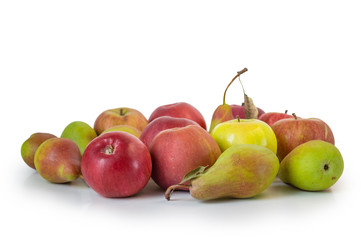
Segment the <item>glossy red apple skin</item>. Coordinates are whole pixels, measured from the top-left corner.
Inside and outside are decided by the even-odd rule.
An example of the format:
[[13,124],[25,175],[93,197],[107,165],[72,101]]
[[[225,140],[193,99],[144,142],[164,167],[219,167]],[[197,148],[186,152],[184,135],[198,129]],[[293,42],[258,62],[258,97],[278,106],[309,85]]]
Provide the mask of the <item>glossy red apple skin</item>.
[[122,107],[124,108],[120,108],[110,109],[103,112],[98,116],[94,124],[94,129],[99,136],[104,130],[117,125],[128,125],[136,128],[140,130],[141,131],[145,128],[148,123],[148,121],[142,113],[135,109]]
[[152,166],[151,156],[147,148],[137,137],[125,132],[116,131],[105,133],[94,139],[87,147],[84,152],[81,164],[81,169],[84,180],[94,191],[103,196],[108,198],[123,197],[128,197],[137,193],[145,187],[151,176]]
[[150,151],[153,163],[153,167],[152,178],[161,188],[166,189],[170,186],[179,183],[188,172],[200,166],[212,166],[221,154],[221,150],[215,141],[207,131],[201,127],[196,125],[189,125],[185,127],[175,128],[162,131],[154,138],[150,146]]
[[[238,115],[240,119],[245,119],[245,110],[244,106],[240,105],[239,105],[234,104],[230,105],[232,110],[232,114],[235,119],[237,116]],[[262,114],[266,113],[263,110],[257,107],[258,111],[258,119]]]
[[291,118],[287,119],[283,119],[278,121],[271,126],[276,136],[277,140],[277,155],[280,161],[289,153],[296,147],[302,144],[311,140],[322,140],[330,143],[335,145],[335,139],[330,127],[323,121],[319,119],[315,118],[302,119],[298,118]]
[[160,132],[164,130],[179,127],[184,127],[190,125],[198,125],[199,127],[199,124],[191,120],[184,118],[178,118],[166,116],[162,116],[157,118],[148,124],[141,134],[140,139],[149,149],[149,147],[154,137]]
[[34,161],[35,166],[37,171],[42,177],[50,182],[55,183],[63,183],[70,182],[76,179],[80,176],[81,155],[79,148],[77,144],[71,140],[64,138],[50,138],[42,143],[38,148],[35,154]]
[[192,120],[198,123],[202,128],[206,129],[206,122],[202,114],[195,107],[188,103],[184,102],[177,102],[179,103],[175,103],[161,106],[155,109],[150,116],[148,120],[150,122],[159,117],[163,116],[167,116],[179,118],[184,118]]
[[282,119],[294,118],[293,116],[285,113],[273,112],[269,112],[265,113],[260,116],[259,115],[259,120],[266,122],[269,126],[271,126],[276,122]]

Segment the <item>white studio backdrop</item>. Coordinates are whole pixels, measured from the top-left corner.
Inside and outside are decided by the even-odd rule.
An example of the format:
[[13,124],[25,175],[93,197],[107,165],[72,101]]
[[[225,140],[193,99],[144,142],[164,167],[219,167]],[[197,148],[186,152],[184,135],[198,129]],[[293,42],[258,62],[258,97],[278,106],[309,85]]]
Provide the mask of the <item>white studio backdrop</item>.
[[[87,238],[158,238],[162,239],[209,238],[299,239],[312,238],[336,239],[346,235],[359,236],[357,220],[360,216],[359,141],[360,134],[358,105],[360,101],[359,89],[361,56],[360,7],[357,1],[98,1],[14,1],[0,1],[0,47],[1,125],[5,134],[1,139],[3,170],[1,176],[1,237],[40,239]],[[223,91],[235,74],[246,66],[249,70],[241,77],[247,93],[259,107],[266,111],[282,112],[286,109],[303,117],[318,117],[328,123],[335,135],[336,143],[345,160],[345,171],[339,182],[328,191],[315,193],[302,192],[277,182],[255,199],[202,202],[191,198],[187,192],[175,193],[174,201],[168,202],[163,198],[163,192],[151,181],[143,191],[134,197],[123,199],[106,199],[98,195],[79,180],[72,184],[59,185],[48,183],[22,162],[20,151],[21,143],[35,132],[48,132],[59,136],[66,125],[73,121],[84,121],[91,125],[103,110],[119,107],[129,107],[140,110],[147,118],[157,106],[181,101],[190,103],[202,113],[209,127],[213,111],[222,103]],[[229,104],[242,104],[242,86],[236,81],[229,89],[226,100]]]

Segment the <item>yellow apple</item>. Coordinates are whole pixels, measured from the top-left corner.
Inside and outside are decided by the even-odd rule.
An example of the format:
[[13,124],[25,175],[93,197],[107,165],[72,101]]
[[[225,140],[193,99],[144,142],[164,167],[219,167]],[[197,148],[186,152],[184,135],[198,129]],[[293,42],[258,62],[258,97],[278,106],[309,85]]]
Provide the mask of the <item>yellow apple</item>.
[[275,135],[272,129],[269,125],[264,122],[257,119],[241,119],[237,118],[239,119],[235,119],[220,123],[212,130],[211,135],[215,140],[218,144],[222,151],[224,151],[233,145],[240,144],[250,144],[259,145],[268,148],[276,154],[277,152],[277,140]]

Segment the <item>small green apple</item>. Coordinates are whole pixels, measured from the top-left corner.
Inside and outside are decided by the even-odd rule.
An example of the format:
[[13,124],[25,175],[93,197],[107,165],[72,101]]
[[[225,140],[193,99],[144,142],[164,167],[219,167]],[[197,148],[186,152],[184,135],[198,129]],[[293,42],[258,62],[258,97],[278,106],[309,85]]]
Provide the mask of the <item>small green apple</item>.
[[211,135],[216,141],[220,147],[222,151],[224,151],[233,145],[240,144],[250,144],[259,145],[265,147],[269,149],[276,154],[277,152],[277,142],[276,137],[272,129],[269,125],[264,122],[257,119],[239,119],[239,118],[220,123],[212,130]]
[[336,183],[341,176],[343,171],[344,165],[343,159],[340,152],[333,144],[320,140],[311,140],[296,147],[283,159],[280,165],[279,176],[282,181],[303,190],[310,191],[319,191],[327,189]]
[[86,147],[89,143],[92,140],[96,137],[97,137],[95,130],[86,123],[81,121],[75,121],[66,126],[61,135],[61,138],[66,138],[71,140],[75,142],[79,148],[81,155],[82,155]]

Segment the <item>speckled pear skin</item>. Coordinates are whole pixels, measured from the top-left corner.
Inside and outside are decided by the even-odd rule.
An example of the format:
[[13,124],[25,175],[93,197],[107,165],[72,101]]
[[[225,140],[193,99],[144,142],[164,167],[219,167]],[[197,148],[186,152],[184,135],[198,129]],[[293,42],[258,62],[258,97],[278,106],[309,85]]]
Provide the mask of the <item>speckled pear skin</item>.
[[214,165],[207,170],[207,171],[191,181],[190,192],[191,196],[200,200],[208,200],[222,198],[249,198],[258,195],[269,187],[277,175],[279,168],[279,161],[276,155],[269,149],[261,146],[248,144],[242,144],[238,145],[234,145],[223,152]]

